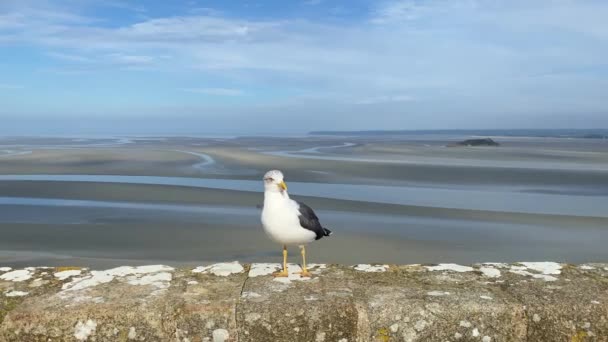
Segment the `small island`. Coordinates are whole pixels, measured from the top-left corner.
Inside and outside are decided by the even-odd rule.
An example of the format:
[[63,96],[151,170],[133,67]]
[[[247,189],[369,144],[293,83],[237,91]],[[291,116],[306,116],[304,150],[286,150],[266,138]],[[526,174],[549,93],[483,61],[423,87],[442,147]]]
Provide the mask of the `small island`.
[[500,144],[492,139],[490,138],[480,138],[478,139],[469,139],[452,144],[448,145],[451,146],[500,146]]

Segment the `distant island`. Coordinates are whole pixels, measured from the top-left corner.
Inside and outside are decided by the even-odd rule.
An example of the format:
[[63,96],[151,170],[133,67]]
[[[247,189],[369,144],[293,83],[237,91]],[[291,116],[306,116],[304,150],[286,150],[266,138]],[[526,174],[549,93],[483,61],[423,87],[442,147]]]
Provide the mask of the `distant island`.
[[379,136],[394,135],[398,136],[409,135],[459,135],[482,136],[499,136],[522,137],[542,137],[565,138],[602,139],[608,139],[608,129],[485,129],[453,130],[449,130],[373,130],[351,131],[313,131],[308,134],[311,135],[355,136]]
[[490,138],[483,138],[479,139],[469,139],[452,144],[448,145],[448,146],[452,147],[457,146],[500,146],[500,144]]

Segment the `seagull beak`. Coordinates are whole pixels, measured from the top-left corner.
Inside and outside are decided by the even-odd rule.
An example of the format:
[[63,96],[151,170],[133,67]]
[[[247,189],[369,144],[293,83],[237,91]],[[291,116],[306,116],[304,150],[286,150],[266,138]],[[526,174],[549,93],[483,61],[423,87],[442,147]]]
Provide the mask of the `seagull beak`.
[[285,182],[283,181],[282,180],[280,184],[278,184],[279,186],[282,190],[282,191],[286,191],[287,190],[287,186]]

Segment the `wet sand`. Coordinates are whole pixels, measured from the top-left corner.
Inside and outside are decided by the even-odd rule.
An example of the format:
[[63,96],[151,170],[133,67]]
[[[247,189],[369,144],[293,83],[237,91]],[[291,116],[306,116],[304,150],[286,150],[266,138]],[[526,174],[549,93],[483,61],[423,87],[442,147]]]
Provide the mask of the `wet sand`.
[[[222,260],[275,261],[280,257],[279,248],[267,240],[260,225],[258,205],[263,201],[262,193],[252,188],[268,168],[279,168],[285,171],[292,195],[314,207],[324,223],[337,233],[332,237],[313,244],[310,248],[311,261],[349,263],[369,262],[406,263],[550,260],[569,262],[603,261],[607,259],[608,219],[602,209],[608,199],[608,143],[595,141],[556,139],[510,139],[499,148],[445,148],[451,140],[364,138],[202,138],[154,138],[149,139],[53,139],[49,138],[0,140],[0,150],[10,150],[0,160],[0,173],[6,175],[113,175],[183,177],[233,180],[247,189],[234,186],[230,189],[166,185],[36,180],[32,181],[0,180],[0,264],[12,266],[33,265],[71,265],[102,267],[124,264],[159,262],[180,265]],[[522,204],[526,194],[542,195],[543,202]],[[377,192],[387,186],[387,194],[366,194],[365,185]],[[344,189],[341,195],[323,193],[323,185],[328,189]],[[389,203],[380,203],[393,190],[395,194]],[[482,199],[490,194],[499,199],[492,203]],[[294,262],[299,257],[293,249]]]

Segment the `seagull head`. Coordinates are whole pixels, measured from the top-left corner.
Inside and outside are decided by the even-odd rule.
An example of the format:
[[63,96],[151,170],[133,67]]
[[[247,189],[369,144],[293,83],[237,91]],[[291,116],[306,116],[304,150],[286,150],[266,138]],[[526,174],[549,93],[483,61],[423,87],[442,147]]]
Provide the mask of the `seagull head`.
[[270,170],[265,174],[263,179],[264,181],[265,191],[276,192],[284,192],[288,189],[284,181],[284,177],[282,172],[278,170]]

